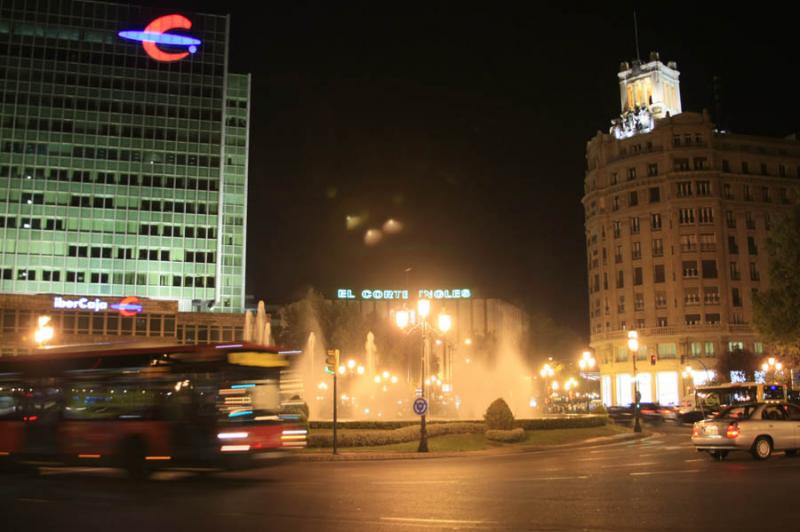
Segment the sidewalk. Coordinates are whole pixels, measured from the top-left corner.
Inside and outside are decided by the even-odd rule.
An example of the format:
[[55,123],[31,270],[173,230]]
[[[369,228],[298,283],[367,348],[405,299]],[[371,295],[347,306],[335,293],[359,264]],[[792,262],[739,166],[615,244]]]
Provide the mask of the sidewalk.
[[532,446],[523,447],[512,444],[498,448],[473,451],[455,451],[422,453],[414,452],[395,452],[339,451],[337,455],[333,455],[331,448],[322,449],[315,451],[298,453],[291,458],[296,461],[319,462],[326,461],[358,461],[381,460],[428,459],[456,457],[469,457],[492,456],[538,452],[601,445],[607,445],[657,436],[657,433],[647,433],[643,432],[597,437],[571,443],[554,445]]

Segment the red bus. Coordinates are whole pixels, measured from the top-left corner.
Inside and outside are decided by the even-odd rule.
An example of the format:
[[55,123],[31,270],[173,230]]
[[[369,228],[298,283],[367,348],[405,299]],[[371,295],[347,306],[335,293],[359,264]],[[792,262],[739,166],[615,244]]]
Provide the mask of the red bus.
[[265,465],[285,456],[290,448],[305,446],[306,428],[280,407],[280,374],[289,364],[289,356],[273,347],[246,344],[181,345],[158,347],[126,347],[116,346],[63,350],[46,350],[30,355],[0,359],[0,467],[55,465],[88,465],[122,467],[134,478],[144,478],[154,471],[167,468],[238,469]]

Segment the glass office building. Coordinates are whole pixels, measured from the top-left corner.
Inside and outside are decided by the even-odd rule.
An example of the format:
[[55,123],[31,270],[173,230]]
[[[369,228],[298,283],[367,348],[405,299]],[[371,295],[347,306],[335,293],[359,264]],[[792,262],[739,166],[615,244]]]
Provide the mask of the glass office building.
[[129,295],[177,301],[179,309],[243,312],[250,84],[250,76],[228,73],[229,17],[81,0],[0,0],[0,292],[12,294],[43,293],[108,297]]

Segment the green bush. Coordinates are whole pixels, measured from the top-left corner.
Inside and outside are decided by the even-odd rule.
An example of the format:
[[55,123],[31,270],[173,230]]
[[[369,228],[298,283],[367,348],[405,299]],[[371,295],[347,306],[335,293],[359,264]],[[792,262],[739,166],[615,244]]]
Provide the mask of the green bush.
[[541,430],[558,429],[581,428],[588,428],[604,426],[608,423],[608,417],[605,415],[582,415],[578,416],[549,418],[527,419],[516,420],[515,425],[526,430]]
[[[337,445],[343,447],[377,446],[414,441],[419,438],[419,423],[391,430],[369,429],[347,429],[337,430]],[[453,423],[432,423],[427,426],[428,437],[434,437],[453,434],[482,433],[486,428],[484,424],[471,422],[467,423],[455,422]],[[333,447],[333,435],[332,430],[322,429],[313,429],[308,436],[308,447]]]
[[510,430],[514,428],[514,416],[506,402],[502,398],[498,398],[489,406],[484,417],[489,430]]
[[516,428],[511,430],[487,430],[485,434],[488,440],[499,442],[508,443],[520,442],[526,439],[526,434],[524,429],[520,428]]

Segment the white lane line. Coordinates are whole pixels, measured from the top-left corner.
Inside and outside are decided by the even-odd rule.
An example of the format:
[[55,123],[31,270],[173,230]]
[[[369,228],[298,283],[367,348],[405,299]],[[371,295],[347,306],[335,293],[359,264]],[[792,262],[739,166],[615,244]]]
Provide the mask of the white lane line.
[[510,479],[507,481],[527,482],[544,481],[567,480],[584,480],[590,477],[587,475],[583,475],[581,476],[564,476],[542,477],[536,477],[524,478]]
[[668,471],[638,472],[634,472],[628,474],[631,476],[645,476],[665,474],[673,474],[694,473],[701,472],[704,470],[698,469],[692,469],[688,470],[672,470]]
[[430,524],[441,524],[464,525],[477,525],[495,523],[497,521],[473,520],[463,520],[443,519],[421,518],[388,517],[380,517],[382,521],[415,523]]
[[451,484],[455,484],[460,482],[457,480],[417,480],[401,481],[399,480],[395,481],[389,480],[391,481],[373,481],[372,484],[383,485],[424,485]]
[[639,467],[643,466],[654,465],[659,462],[640,462],[638,463],[622,464],[604,465],[600,467],[605,468],[614,468],[635,467]]
[[687,463],[700,462],[705,462],[709,460],[705,458],[701,458],[699,459],[691,459],[683,460]]
[[595,457],[591,458],[585,458],[577,459],[576,461],[580,462],[597,461],[601,460],[605,460],[608,458],[604,457]]

